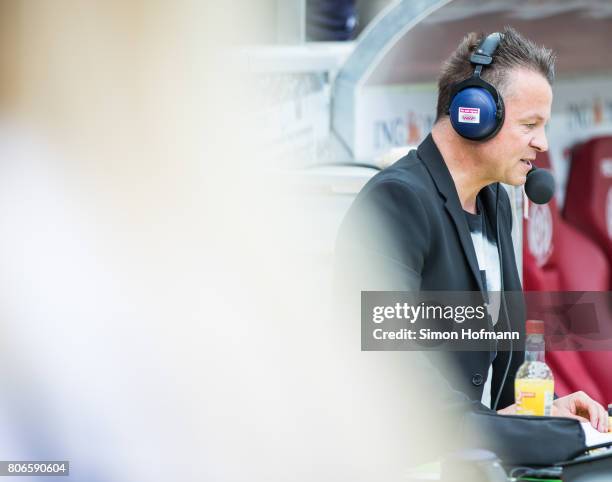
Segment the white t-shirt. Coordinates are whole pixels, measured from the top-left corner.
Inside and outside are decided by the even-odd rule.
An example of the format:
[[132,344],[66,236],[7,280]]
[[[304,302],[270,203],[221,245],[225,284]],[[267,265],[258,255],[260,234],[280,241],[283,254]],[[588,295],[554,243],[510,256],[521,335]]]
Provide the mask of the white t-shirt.
[[[491,317],[494,327],[499,319],[501,297],[501,276],[499,255],[496,240],[496,234],[493,229],[490,221],[485,214],[480,202],[477,198],[477,214],[465,213],[479,266],[482,283],[488,295],[487,308]],[[483,390],[481,402],[487,407],[491,407],[491,389],[492,367],[490,365]]]

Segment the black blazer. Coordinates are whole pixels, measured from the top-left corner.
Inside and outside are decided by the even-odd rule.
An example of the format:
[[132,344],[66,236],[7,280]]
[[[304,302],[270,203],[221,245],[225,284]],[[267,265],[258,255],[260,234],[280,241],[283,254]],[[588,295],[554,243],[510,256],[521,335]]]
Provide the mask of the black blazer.
[[[452,177],[430,134],[418,148],[372,178],[358,195],[341,226],[336,249],[339,265],[350,266],[352,281],[361,280],[361,289],[399,291],[482,291],[483,287],[476,255],[468,226]],[[516,264],[511,236],[512,216],[508,194],[499,184],[486,186],[480,194],[484,210],[500,237],[497,241],[502,267],[504,291],[522,291]],[[450,384],[473,400],[480,400],[488,371],[494,352],[453,352],[451,363],[459,373],[448,379]],[[523,352],[515,351],[497,408],[504,408],[514,402],[514,374],[523,361]],[[501,310],[497,326],[506,330],[508,320],[512,330],[524,332],[525,314],[522,305],[514,303],[508,307],[509,321],[505,316],[505,310]],[[508,361],[508,351],[499,351],[493,362],[493,373],[491,395],[492,404],[497,397]],[[432,355],[432,361],[442,370],[441,357]],[[358,275],[356,265],[361,262],[364,266],[363,272]],[[496,217],[496,204],[498,194],[500,198]]]
[[[430,134],[417,149],[373,177],[356,197],[341,226],[336,245],[336,307],[344,315],[360,310],[360,290],[379,291],[482,291],[483,287],[477,260],[468,225],[452,177]],[[524,418],[499,416],[479,403],[493,353],[489,352],[426,352],[423,359],[436,368],[435,392],[438,398],[455,413],[478,414],[475,424],[481,427],[489,438],[487,443],[508,463],[541,464],[559,461],[585,444],[580,424],[568,419],[551,418],[545,426],[541,417]],[[484,209],[498,236],[497,243],[501,262],[504,291],[522,291],[516,264],[511,235],[512,216],[509,198],[505,190],[497,183],[484,188],[479,195]],[[502,389],[498,409],[514,403],[514,376],[524,357],[522,351],[514,351],[505,384],[501,384],[509,357],[509,351],[499,351],[493,362],[491,404]],[[525,318],[524,304],[514,296],[507,305],[508,318],[502,309],[496,327],[524,332]],[[542,453],[524,451],[524,440],[537,441],[536,431],[546,451]],[[356,326],[360,317],[354,316]],[[420,370],[430,370],[427,365]]]

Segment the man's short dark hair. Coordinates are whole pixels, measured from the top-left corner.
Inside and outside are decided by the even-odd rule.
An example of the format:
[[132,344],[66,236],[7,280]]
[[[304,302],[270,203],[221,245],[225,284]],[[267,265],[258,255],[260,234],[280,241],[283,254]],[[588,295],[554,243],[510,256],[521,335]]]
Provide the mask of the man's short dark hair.
[[[483,69],[481,76],[485,80],[497,88],[502,97],[508,86],[508,73],[515,68],[524,68],[541,74],[552,86],[554,79],[554,67],[555,57],[552,51],[536,44],[525,38],[511,27],[506,27],[503,31],[502,39],[495,53],[493,63]],[[475,67],[469,60],[471,55],[486,35],[473,32],[467,35],[443,65],[438,82],[438,97],[436,122],[447,115],[451,101],[450,97],[453,85],[472,76]]]

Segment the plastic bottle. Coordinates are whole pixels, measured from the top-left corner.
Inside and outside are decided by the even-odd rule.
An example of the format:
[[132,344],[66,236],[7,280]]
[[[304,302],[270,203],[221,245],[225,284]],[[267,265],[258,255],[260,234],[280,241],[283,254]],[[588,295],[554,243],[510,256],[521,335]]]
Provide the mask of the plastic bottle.
[[516,413],[525,415],[551,416],[554,393],[554,381],[552,372],[545,362],[544,322],[537,320],[528,320],[526,324],[526,331],[525,362],[519,367],[515,379],[515,391]]

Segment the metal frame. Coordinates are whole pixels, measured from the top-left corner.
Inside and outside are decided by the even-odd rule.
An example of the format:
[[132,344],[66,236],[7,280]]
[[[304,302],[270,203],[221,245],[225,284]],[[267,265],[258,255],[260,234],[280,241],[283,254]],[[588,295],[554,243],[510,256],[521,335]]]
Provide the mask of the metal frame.
[[354,125],[355,103],[357,92],[370,76],[387,53],[399,39],[425,18],[453,0],[403,0],[392,3],[375,18],[361,34],[355,49],[338,74],[335,80],[333,89],[332,122],[332,129],[342,143],[353,153],[354,139]]

